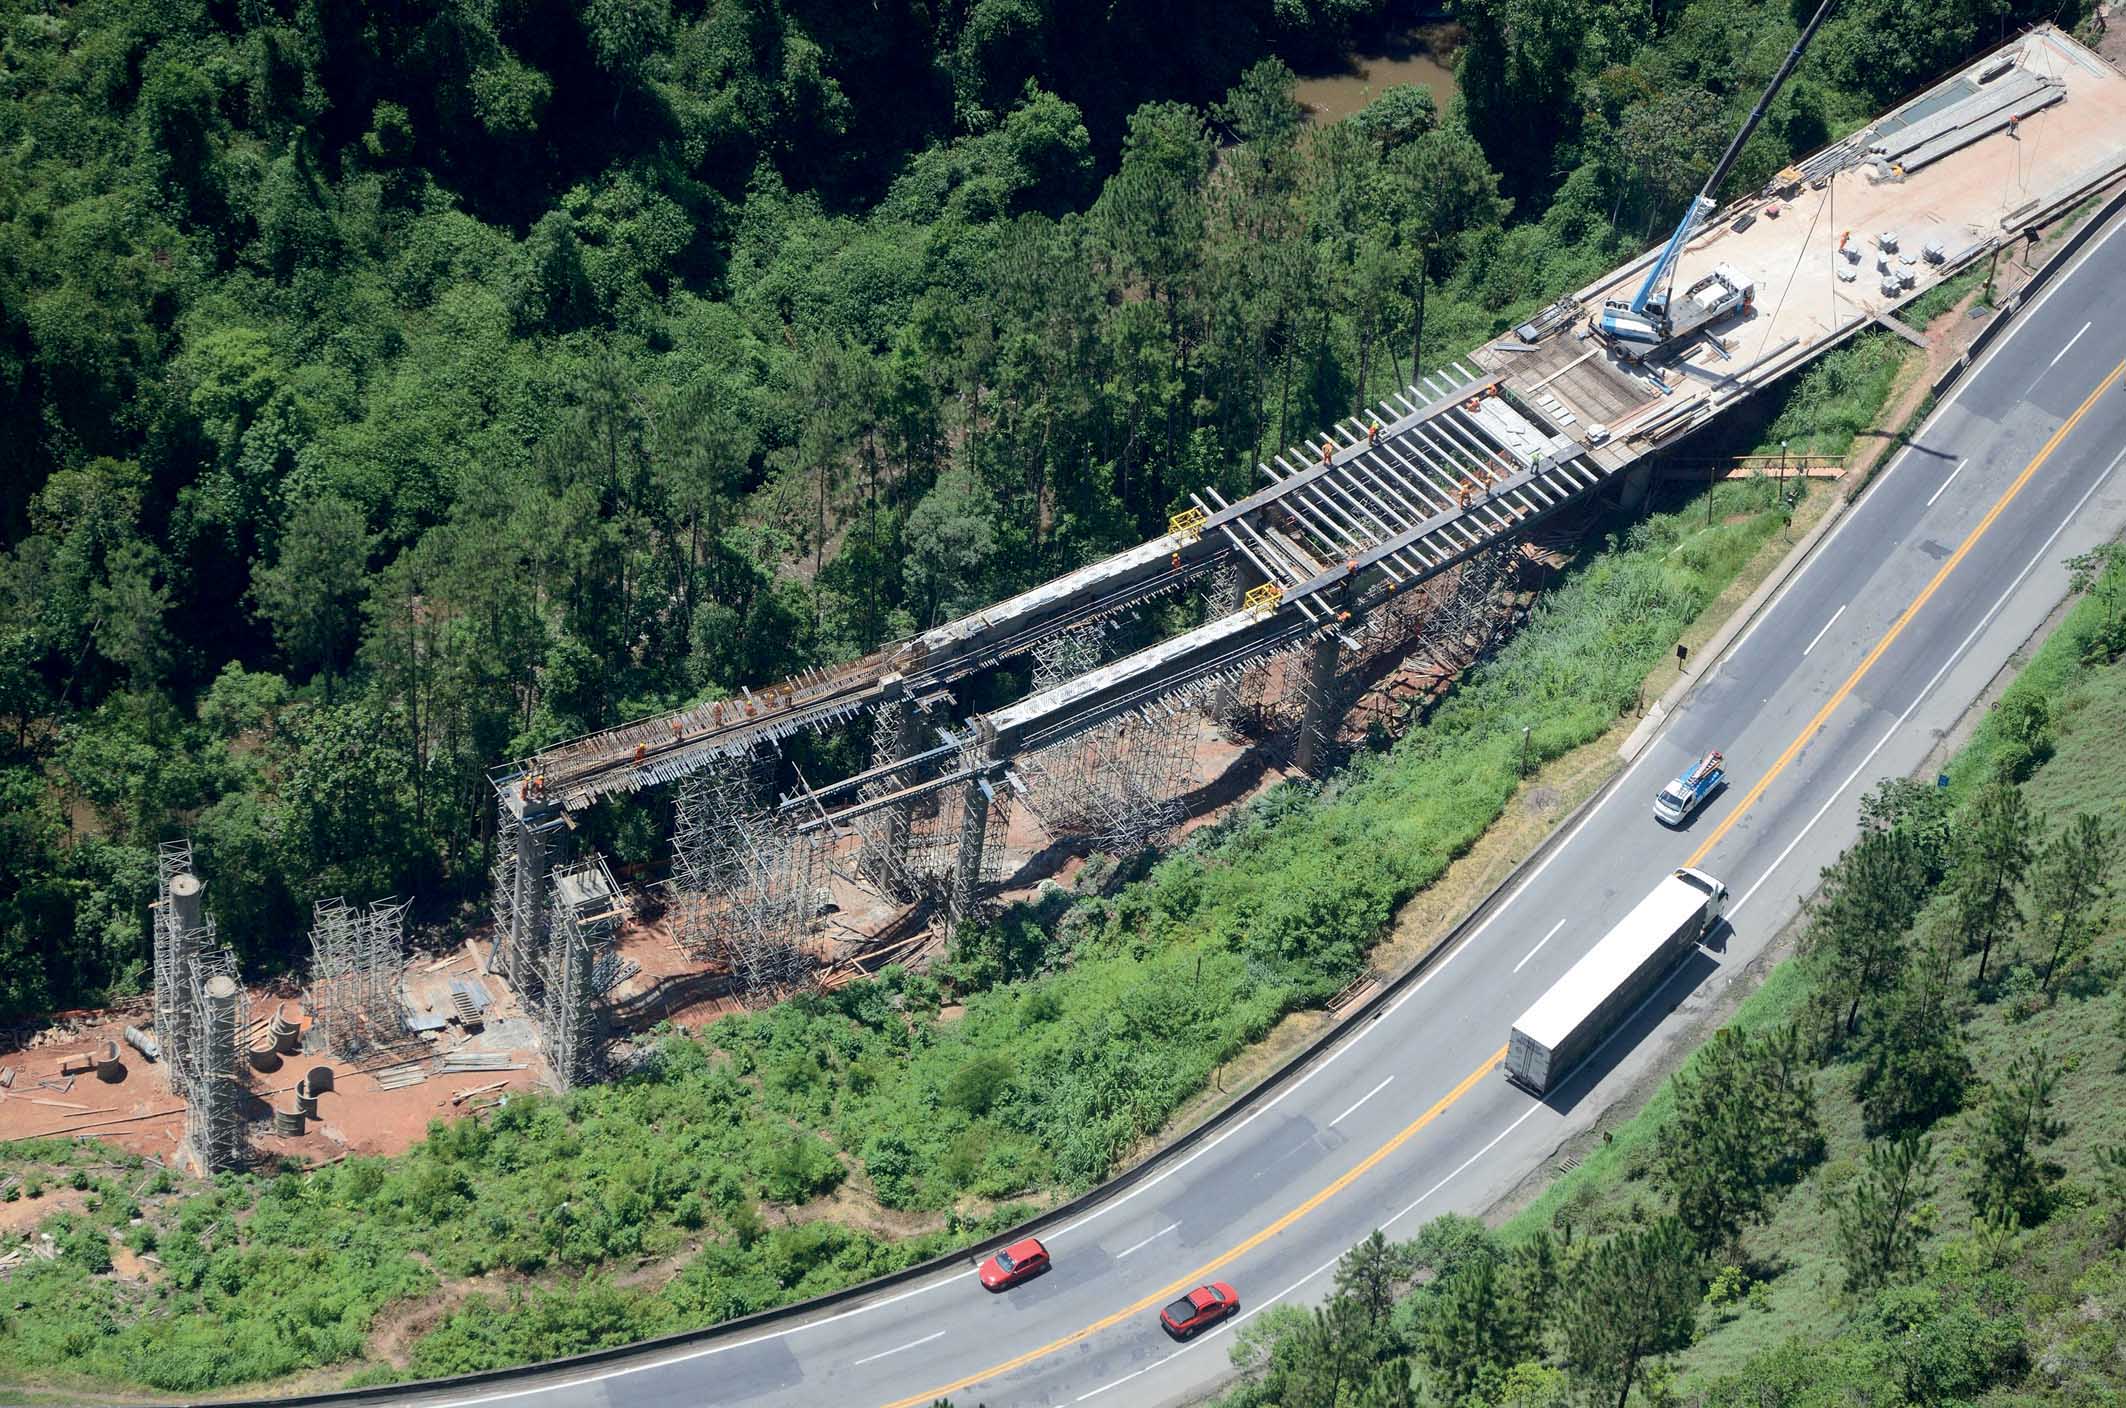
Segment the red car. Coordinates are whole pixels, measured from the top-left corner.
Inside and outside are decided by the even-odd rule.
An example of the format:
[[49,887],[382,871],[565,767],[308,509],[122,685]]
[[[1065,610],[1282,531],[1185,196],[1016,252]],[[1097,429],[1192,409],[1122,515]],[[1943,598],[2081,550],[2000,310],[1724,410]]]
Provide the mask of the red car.
[[1186,1339],[1239,1312],[1238,1295],[1228,1283],[1218,1282],[1196,1288],[1185,1297],[1170,1304],[1162,1310],[1160,1319],[1164,1329],[1176,1339]]
[[1001,1250],[981,1265],[978,1271],[979,1282],[988,1290],[1000,1291],[1047,1270],[1050,1265],[1050,1255],[1038,1239],[1028,1238]]

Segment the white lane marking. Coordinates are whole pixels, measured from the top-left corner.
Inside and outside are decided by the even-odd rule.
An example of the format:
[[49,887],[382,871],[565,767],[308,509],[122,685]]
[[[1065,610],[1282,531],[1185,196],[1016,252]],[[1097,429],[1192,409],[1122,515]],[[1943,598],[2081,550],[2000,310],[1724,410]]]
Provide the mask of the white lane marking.
[[1082,1403],[1129,1382],[1164,1365],[1220,1333],[1229,1325],[1236,1324],[1238,1320],[1227,1320],[1210,1329],[1154,1362],[1079,1396],[1074,1402]]
[[852,1367],[861,1366],[922,1345],[943,1337],[946,1331],[941,1330],[932,1334],[891,1349],[854,1361]]
[[[2035,567],[2046,558],[2058,537],[2126,457],[2122,450],[2055,530],[1986,615],[1924,687],[1913,704],[1824,805],[1753,886],[1726,911],[1730,916],[1750,899],[1863,770],[1887,740],[1898,733],[1911,714],[1998,613]],[[1549,1106],[1537,1101],[1464,1162],[1381,1225],[1383,1233],[1417,1209],[1488,1154],[1529,1119]],[[1252,1304],[1230,1323],[1236,1326],[1254,1314],[1280,1302],[1342,1261],[1341,1253],[1272,1296]],[[1619,1023],[1587,1059],[1591,1062],[1670,985],[1666,980]],[[1164,1365],[1191,1345],[1078,1398],[1083,1402]]]
[[[744,1339],[709,1345],[680,1354],[624,1364],[554,1383],[440,1401],[441,1408],[472,1408],[476,1405],[567,1391],[653,1369],[659,1369],[815,1329],[900,1302],[947,1285],[958,1284],[958,1271],[919,1286],[818,1319],[773,1329]],[[2081,266],[2107,245],[2120,230],[2126,230],[2125,221],[2085,247],[2069,267],[2056,276],[2034,302],[2019,310],[2009,332],[2001,336],[1958,380],[1948,397],[1927,420],[1929,425],[1951,407],[1966,386],[1975,384],[1983,370],[2014,341],[2018,334],[2035,320],[2037,313],[2052,296],[2071,282]],[[1061,1230],[1070,1231],[1124,1203],[1205,1154],[1288,1096],[1383,1024],[1376,1019],[1351,1040],[1336,1048],[1273,1098],[1177,1164],[1146,1181],[1114,1201],[1096,1209]],[[1500,908],[1380,1016],[1384,1018],[1417,994],[1430,980],[1496,921],[1541,873],[1569,847],[1573,838],[1599,813],[1606,800],[1585,817],[1542,864],[1502,901]],[[1741,638],[1745,639],[1816,560],[1824,556],[1823,550],[1858,514],[1845,516],[1820,545],[1808,564],[1794,574]],[[1651,744],[1620,778],[1619,793],[1622,785],[1652,753]],[[1884,481],[1909,455],[1902,452],[1876,483]],[[1046,1237],[1051,1240],[1059,1234],[1051,1232]],[[1741,644],[1730,647],[1730,654]]]
[[1339,1124],[1387,1086],[1395,1077],[1391,1073],[1330,1122],[1331,1126]]
[[[1354,1037],[1335,1048],[1283,1090],[1186,1157],[1113,1200],[1089,1211],[1086,1215],[1046,1235],[1050,1240],[1067,1234],[1118,1207],[1177,1173],[1273,1108],[1360,1043],[1417,994],[1461,954],[1476,943],[1574,842],[1610,802],[1625,794],[1630,777],[1654,754],[1653,740],[1619,777],[1614,792],[1588,812],[1536,869],[1517,882],[1496,911]],[[1984,370],[2029,326],[2052,296],[2071,281],[2079,269],[2126,226],[2125,220],[2091,243],[2041,291],[2036,300],[2018,310],[2008,332],[1995,341],[1961,377],[1919,430],[1923,433],[1953,407],[1964,390],[1978,382]],[[1861,514],[1857,510],[1844,516],[1762,610],[1725,654],[1729,660],[1817,562],[1829,558],[1828,548]],[[1871,483],[1879,489],[1912,455],[1908,447]]]
[[1804,649],[1801,655],[1806,658],[1829,630],[1842,615],[1848,603],[1841,605],[1825,625]]
[[[1438,1192],[1487,1154],[1528,1119],[1546,1107],[1538,1102],[1502,1130],[1479,1151],[1381,1227],[1382,1231]],[[1253,1315],[1285,1300],[1306,1285],[1331,1270],[1342,1261],[1344,1254],[1339,1253],[1278,1292],[1252,1304],[1226,1324],[1236,1327]],[[1143,1368],[1081,1396],[1076,1401],[1080,1403],[1162,1366],[1190,1348],[1191,1344]]]
[[2034,569],[2046,559],[2060,534],[2126,459],[2125,449],[2103,471],[1987,612],[1939,668],[1896,721],[1767,868],[1761,877],[1726,910],[1730,917],[1751,899],[1861,774],[1885,744],[1898,734],[1939,682],[1990,624]]
[[2060,362],[2068,352],[2090,328],[2092,322],[2085,322],[2081,329],[2064,345],[2048,364],[2047,369],[2049,370]]
[[1177,1220],[1115,1255],[1117,1259],[1124,1258],[1170,1232],[1178,1228],[1179,1224]]
[[1949,476],[1942,483],[1927,500],[1925,507],[1932,507],[1958,475],[1968,462],[1968,458],[1959,460]]
[[1481,1149],[1433,1186],[1380,1226],[1383,1232],[1442,1190],[1449,1183],[1466,1171],[1530,1118],[1547,1107],[1542,1101],[1537,1101],[1496,1135]]
[[1566,919],[1560,919],[1556,925],[1532,948],[1528,952],[1512,971],[1516,974],[1561,930],[1565,923]]

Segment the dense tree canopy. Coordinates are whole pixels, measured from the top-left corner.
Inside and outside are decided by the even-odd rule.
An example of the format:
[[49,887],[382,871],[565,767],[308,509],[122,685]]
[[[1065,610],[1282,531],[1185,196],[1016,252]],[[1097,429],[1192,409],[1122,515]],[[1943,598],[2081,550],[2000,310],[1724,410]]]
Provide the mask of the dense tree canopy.
[[[1309,125],[1282,60],[1337,52],[1354,24],[1385,22],[1381,0],[1289,0],[1075,7],[1039,0],[845,6],[798,0],[533,0],[435,7],[11,1],[0,43],[0,627],[0,771],[14,844],[0,858],[0,950],[39,953],[0,981],[0,1010],[95,999],[138,981],[152,846],[191,831],[238,946],[269,965],[297,948],[309,900],[336,890],[469,897],[481,883],[488,766],[553,739],[853,654],[1156,531],[1186,490],[1246,486],[1258,461],[1615,260],[1690,184],[1795,32],[1791,14],[1734,0],[1464,0],[1460,102],[1392,88],[1350,123]],[[1927,7],[1875,3],[1880,23],[1842,25],[1767,126],[1740,181],[1824,136],[1889,82],[1862,51]],[[2029,8],[1962,0],[1909,65],[1967,51]],[[632,860],[655,850],[654,825],[594,815],[594,840]],[[1659,163],[1633,144],[1689,132]],[[1839,63],[1868,81],[1825,86]]]

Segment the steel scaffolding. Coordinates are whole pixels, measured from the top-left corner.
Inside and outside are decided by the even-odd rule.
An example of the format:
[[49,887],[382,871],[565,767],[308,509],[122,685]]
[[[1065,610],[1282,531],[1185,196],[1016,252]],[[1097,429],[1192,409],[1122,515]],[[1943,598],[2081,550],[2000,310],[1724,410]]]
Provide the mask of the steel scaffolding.
[[204,1174],[240,1169],[248,1160],[247,1130],[241,1107],[242,1091],[237,1081],[237,1045],[243,1006],[243,990],[237,981],[235,956],[228,949],[218,947],[199,954],[193,969],[191,1001],[198,1016],[198,1035],[187,1096],[187,1144]]
[[396,1042],[406,1031],[406,1018],[400,990],[405,956],[405,918],[410,902],[378,901],[362,912],[336,896],[314,905],[312,1003],[324,1049],[344,1058]]
[[[163,843],[158,852],[158,897],[154,912],[153,965],[155,1027],[165,1073],[173,1093],[183,1094],[185,1065],[194,1044],[192,1029],[195,1010],[191,998],[194,958],[201,944],[212,940],[211,922],[199,911],[198,882],[192,874],[192,852],[188,839]],[[173,900],[172,885],[182,875],[191,882]]]
[[605,1075],[610,1016],[600,976],[614,967],[613,947],[626,911],[620,892],[602,856],[555,868],[550,877],[550,949],[545,966],[547,980],[541,1016],[541,1034],[554,1079],[564,1090],[595,1083]]
[[1200,734],[1201,714],[1170,700],[1164,700],[1036,753],[1021,764],[1029,786],[1028,805],[1052,838],[1082,838],[1099,850],[1122,856],[1158,842],[1187,816],[1184,798],[1194,780],[1195,750]]
[[[928,876],[912,864],[911,841],[918,814],[936,809],[934,797],[903,801],[862,813],[853,824],[859,838],[858,863],[862,876],[880,896],[903,903],[914,902],[926,893]],[[917,750],[918,706],[903,695],[881,705],[872,711],[871,757],[876,768],[892,763]],[[861,800],[873,801],[936,775],[935,765],[915,764],[868,781],[858,792]]]
[[215,922],[204,910],[204,887],[194,870],[189,841],[163,843],[158,852],[159,895],[154,907],[154,1011],[160,1054],[172,1090],[186,1105],[186,1149],[205,1174],[240,1168],[247,1160],[248,1146],[236,1072],[238,1031],[244,1009],[234,953],[218,943]]
[[689,954],[726,964],[735,993],[743,1000],[770,999],[803,980],[810,966],[800,943],[823,908],[822,837],[800,834],[788,819],[758,803],[758,775],[749,763],[691,775],[681,781],[676,802],[673,892],[677,941]]
[[547,954],[549,909],[545,892],[546,878],[553,864],[550,838],[557,820],[550,808],[543,813],[526,806],[521,816],[503,796],[498,798],[494,864],[491,872],[497,927],[491,967],[502,974],[530,1007],[538,1004],[544,985],[543,965]]

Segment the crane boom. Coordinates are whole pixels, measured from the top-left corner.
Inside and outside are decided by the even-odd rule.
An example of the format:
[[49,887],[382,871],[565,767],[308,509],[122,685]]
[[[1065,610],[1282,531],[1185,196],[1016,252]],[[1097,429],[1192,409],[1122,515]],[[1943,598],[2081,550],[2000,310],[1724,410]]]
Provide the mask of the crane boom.
[[1654,299],[1654,294],[1672,274],[1684,242],[1703,216],[1715,208],[1715,194],[1732,169],[1743,148],[1838,0],[1823,0],[1711,172],[1699,193],[1693,198],[1672,235],[1628,305],[1611,301],[1596,325],[1608,335],[1628,341],[1657,344],[1668,340],[1667,295]]

